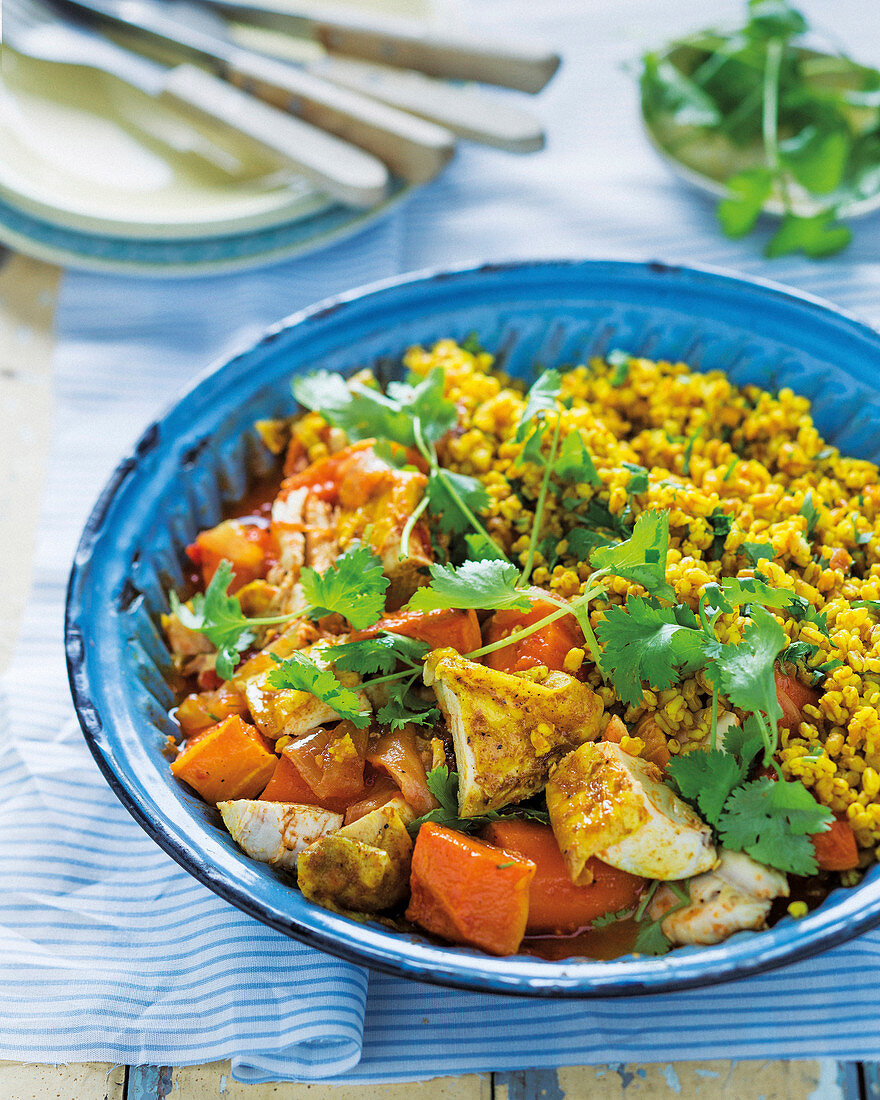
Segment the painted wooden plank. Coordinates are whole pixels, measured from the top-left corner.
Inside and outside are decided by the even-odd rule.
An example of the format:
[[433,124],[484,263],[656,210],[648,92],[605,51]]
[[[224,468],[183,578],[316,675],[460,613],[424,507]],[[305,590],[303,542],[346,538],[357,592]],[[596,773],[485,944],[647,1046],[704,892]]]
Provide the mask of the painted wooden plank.
[[0,588],[0,669],[4,668],[12,652],[18,622],[27,598],[32,568],[33,547],[50,440],[52,403],[51,378],[52,326],[60,269],[20,255],[11,255],[0,269],[0,424],[4,424],[0,439],[0,558],[4,566],[4,583]]
[[312,1084],[270,1083],[263,1085],[246,1085],[235,1081],[231,1076],[229,1062],[219,1062],[206,1065],[174,1068],[142,1066],[130,1068],[127,1100],[227,1100],[492,1100],[492,1083],[489,1075],[472,1075],[438,1078],[423,1082],[396,1084],[360,1085],[317,1082]]
[[124,1100],[125,1067],[106,1063],[77,1063],[61,1066],[0,1061],[0,1096],[5,1100],[93,1100]]
[[740,1100],[753,1097],[765,1100],[860,1100],[858,1065],[823,1059],[810,1061],[752,1061],[692,1062],[640,1065],[635,1063],[585,1067],[570,1067],[557,1070],[530,1070],[518,1073],[496,1074],[494,1100],[614,1100],[674,1100],[678,1098],[715,1100]]

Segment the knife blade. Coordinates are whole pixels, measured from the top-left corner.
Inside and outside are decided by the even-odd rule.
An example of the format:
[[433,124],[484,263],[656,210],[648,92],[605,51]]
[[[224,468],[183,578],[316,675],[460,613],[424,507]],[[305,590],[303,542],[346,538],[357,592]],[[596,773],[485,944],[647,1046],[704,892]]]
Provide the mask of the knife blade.
[[[408,182],[421,183],[433,178],[454,154],[455,137],[449,130],[348,88],[328,81],[295,65],[237,46],[225,33],[225,23],[214,13],[198,9],[182,0],[162,0],[161,5],[150,0],[61,0],[66,5],[72,6],[99,20],[147,34],[212,64],[224,79],[252,90],[280,105],[289,106],[303,121],[369,151]],[[217,19],[217,26],[212,30],[207,16]]]

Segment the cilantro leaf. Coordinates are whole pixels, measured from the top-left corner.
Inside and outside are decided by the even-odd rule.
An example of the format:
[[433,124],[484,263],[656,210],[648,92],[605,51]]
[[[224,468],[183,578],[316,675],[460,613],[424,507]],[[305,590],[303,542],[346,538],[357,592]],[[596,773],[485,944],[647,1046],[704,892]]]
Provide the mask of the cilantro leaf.
[[745,774],[740,763],[732,754],[720,749],[708,750],[694,750],[674,757],[670,762],[667,769],[683,798],[696,804],[707,822],[717,826],[723,808],[730,794],[742,781]]
[[758,578],[740,578],[724,577],[720,587],[715,582],[705,586],[704,591],[708,604],[730,614],[734,608],[752,604],[780,609],[787,608],[793,605],[795,601],[794,593],[786,589],[772,587]]
[[599,474],[579,432],[575,430],[565,436],[560,448],[559,453],[552,471],[564,481],[571,483],[585,483],[597,488],[604,488],[604,483]]
[[484,350],[480,342],[479,336],[476,331],[471,331],[463,341],[458,345],[465,351],[473,355],[477,355],[483,352]]
[[852,232],[847,226],[835,222],[835,213],[832,208],[811,216],[801,216],[789,212],[784,215],[780,228],[765,248],[765,255],[771,259],[794,252],[801,251],[811,258],[816,259],[828,257],[846,248],[852,239]]
[[478,533],[468,533],[464,537],[468,550],[468,558],[474,562],[489,560],[505,561],[506,559],[502,557],[498,547],[484,536]]
[[[660,608],[630,593],[625,608],[617,605],[610,606],[595,631],[603,648],[601,664],[604,676],[610,680],[622,702],[633,705],[641,703],[643,696],[641,684],[646,681],[652,688],[662,690],[678,682],[682,675],[701,667],[705,661],[706,636],[697,628],[697,621],[688,609]],[[680,610],[688,613],[692,622],[683,624],[675,614]]]
[[718,507],[709,515],[708,519],[713,531],[713,542],[708,554],[713,561],[721,558],[725,547],[726,539],[733,526],[733,518]]
[[719,822],[719,832],[724,845],[734,850],[744,851],[760,863],[802,876],[815,874],[817,869],[815,851],[808,834],[823,831],[830,825],[833,816],[827,808],[818,804],[810,792],[799,782],[790,782],[763,777],[732,791]]
[[458,424],[458,410],[453,402],[444,397],[445,375],[442,367],[435,367],[423,378],[405,382],[392,381],[388,385],[388,398],[406,415],[419,422],[421,438],[430,443],[435,443]]
[[440,718],[440,710],[423,699],[410,687],[411,682],[401,691],[392,693],[387,702],[380,707],[376,714],[376,718],[380,723],[389,724],[392,730],[397,730],[408,724],[424,725],[437,723]]
[[321,371],[295,378],[292,383],[293,394],[301,404],[321,414],[334,425],[343,429],[351,440],[374,438],[390,440],[409,447],[416,444],[415,420],[419,420],[424,440],[436,441],[457,423],[457,408],[444,397],[444,371],[438,366],[416,384],[393,382],[389,384],[387,395],[357,380],[347,383],[337,374]]
[[479,562],[465,561],[460,567],[432,564],[429,568],[432,580],[430,586],[417,589],[407,605],[411,609],[424,611],[449,608],[490,610],[504,608],[530,609],[531,601],[524,591],[515,587],[520,571],[510,562],[495,560],[484,560]]
[[339,375],[326,371],[319,371],[312,374],[293,378],[292,387],[294,395],[301,405],[321,414],[332,424],[342,429],[354,441],[371,438],[387,439],[411,447],[415,442],[411,417],[378,391],[356,381],[347,384]]
[[799,183],[810,192],[819,195],[827,194],[839,187],[844,177],[851,148],[850,138],[843,127],[824,131],[812,123],[807,125],[798,133],[780,143],[780,150],[785,164]]
[[753,565],[757,565],[761,559],[768,559],[772,560],[774,556],[774,550],[771,544],[767,543],[754,543],[746,542],[740,546],[739,551],[745,555]]
[[606,358],[607,363],[613,368],[609,381],[612,387],[618,388],[626,382],[632,361],[632,357],[628,352],[617,349],[609,353]]
[[672,945],[663,932],[662,920],[646,923],[641,926],[636,938],[633,951],[642,955],[657,956],[668,953]]
[[450,491],[450,487],[473,513],[478,515],[487,509],[490,502],[488,493],[485,487],[478,479],[451,471],[445,468],[432,473],[427,484],[428,507],[440,530],[449,534],[463,534],[470,530],[470,521],[462,511],[457,501]]
[[750,622],[746,626],[742,642],[737,645],[726,644],[718,646],[714,659],[707,670],[706,675],[734,705],[748,711],[766,714],[773,725],[783,715],[777,699],[774,670],[777,656],[787,642],[784,630],[774,617],[760,606],[755,606]]
[[451,771],[445,763],[428,772],[426,777],[428,788],[440,804],[439,808],[430,811],[407,825],[410,832],[414,837],[423,823],[431,821],[462,832],[469,833],[477,831],[488,823],[506,818],[515,818],[538,821],[549,825],[549,814],[544,810],[537,809],[531,806],[511,806],[502,811],[491,811],[468,818],[460,818],[458,814],[458,798],[459,776],[457,772]]
[[401,635],[383,631],[372,637],[334,645],[331,652],[333,666],[343,671],[355,671],[363,675],[379,673],[392,673],[399,662],[416,665],[431,648],[426,643]]
[[338,558],[335,564],[321,575],[311,567],[302,568],[301,584],[309,606],[306,614],[314,620],[329,614],[340,613],[356,629],[364,629],[377,621],[384,611],[386,590],[390,582],[383,574],[382,562],[369,547],[360,545],[349,549]]
[[361,702],[356,692],[342,685],[330,668],[323,668],[303,653],[296,651],[283,660],[274,655],[272,656],[279,666],[268,673],[267,684],[277,690],[292,689],[310,693],[331,707],[341,718],[350,720],[359,728],[366,728],[370,722],[370,712],[361,710]]
[[716,215],[726,236],[733,239],[738,239],[745,236],[752,231],[763,208],[772,191],[773,183],[773,174],[767,167],[758,167],[740,172],[726,179],[729,195],[720,201],[716,209]]
[[802,641],[798,641],[788,645],[779,655],[778,660],[780,664],[798,664],[805,665],[807,661],[818,653],[818,648],[813,644]]
[[669,517],[666,511],[649,510],[641,514],[635,524],[630,538],[616,547],[600,547],[592,552],[590,560],[592,564],[613,574],[643,585],[649,592],[670,600],[675,600],[675,592],[665,579],[665,575],[669,538]]
[[590,922],[590,928],[594,930],[604,928],[625,919],[630,918],[633,914],[633,908],[631,906],[619,910],[615,912],[609,912],[592,919]]
[[654,53],[649,53],[643,59],[643,70],[640,83],[643,108],[647,114],[661,113],[670,115],[673,122],[681,126],[711,127],[721,123],[722,117],[719,108],[707,92],[670,62]]
[[649,485],[648,469],[640,465],[626,462],[622,462],[622,466],[629,471],[632,475],[626,489],[627,495],[635,495],[647,492]]
[[557,407],[557,402],[561,388],[561,373],[554,369],[548,369],[541,374],[533,384],[528,392],[525,405],[519,420],[515,437],[518,442],[524,442],[530,426],[540,412],[545,411],[555,411]]
[[804,517],[807,523],[806,531],[806,535],[809,540],[813,536],[820,513],[813,503],[812,492],[808,492],[805,497],[798,514]]
[[[826,636],[828,636],[827,617],[827,611],[818,612],[809,601],[799,595],[793,594],[790,611],[795,620],[809,623]],[[859,606],[855,602],[852,606]]]
[[191,599],[191,609],[181,602],[175,592],[170,593],[170,608],[185,628],[202,633],[217,649],[216,673],[222,679],[231,679],[241,652],[254,642],[255,636],[237,598],[227,594],[234,575],[231,562],[223,558],[204,594],[198,593]]
[[724,736],[724,750],[735,758],[739,763],[744,780],[748,775],[753,764],[764,749],[764,740],[760,725],[754,715],[748,715],[743,726],[734,725],[729,728]]

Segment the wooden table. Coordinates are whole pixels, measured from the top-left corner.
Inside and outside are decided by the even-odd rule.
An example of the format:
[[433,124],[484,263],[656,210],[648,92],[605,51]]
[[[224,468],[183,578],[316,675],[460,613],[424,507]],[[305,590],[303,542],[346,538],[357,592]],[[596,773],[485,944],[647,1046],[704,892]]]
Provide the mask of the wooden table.
[[[228,1062],[194,1067],[116,1066],[108,1064],[75,1064],[52,1066],[0,1062],[0,1100],[216,1100],[412,1100],[601,1100],[637,1096],[643,1098],[703,1097],[722,1100],[880,1100],[880,1076],[877,1065],[824,1061],[672,1063],[653,1065],[621,1064],[439,1078],[419,1084],[375,1085],[288,1084],[242,1085],[231,1079]],[[0,672],[5,667],[14,644],[18,618],[27,599],[34,542],[52,423],[52,322],[60,274],[57,268],[15,255],[0,256],[0,464],[0,558],[3,580],[0,586]]]

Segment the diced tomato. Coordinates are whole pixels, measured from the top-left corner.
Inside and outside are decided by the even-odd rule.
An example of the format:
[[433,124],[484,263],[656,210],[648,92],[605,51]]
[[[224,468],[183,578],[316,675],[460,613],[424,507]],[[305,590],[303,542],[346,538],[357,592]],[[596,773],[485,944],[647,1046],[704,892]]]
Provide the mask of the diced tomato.
[[364,796],[356,802],[351,803],[345,810],[344,825],[350,824],[358,820],[374,810],[383,806],[393,798],[400,797],[401,793],[398,787],[389,777],[373,772],[365,778]]
[[350,722],[340,722],[333,730],[320,728],[286,745],[281,753],[289,759],[315,794],[322,799],[329,797],[345,799],[347,804],[362,793],[364,785],[364,771],[368,738],[368,730],[359,730]]
[[402,610],[379,620],[372,627],[352,634],[349,639],[353,641],[375,636],[379,631],[386,631],[417,639],[434,648],[451,647],[462,653],[468,653],[480,647],[481,637],[478,619],[474,610],[437,610],[425,612]]
[[187,547],[187,554],[193,562],[201,567],[203,581],[206,587],[210,583],[221,561],[225,559],[231,561],[234,575],[228,591],[232,594],[244,585],[265,575],[267,554],[270,547],[270,532],[264,527],[235,520],[226,520],[214,527],[200,533],[193,544]]
[[531,934],[570,934],[578,931],[600,916],[634,906],[645,886],[646,879],[613,868],[593,857],[587,862],[594,881],[583,887],[572,882],[551,827],[535,822],[520,820],[506,820],[487,825],[482,834],[487,841],[510,852],[516,852],[532,861],[537,868],[529,888],[529,910],[526,931]]
[[819,867],[823,870],[832,871],[841,871],[855,869],[859,864],[858,850],[854,833],[845,816],[837,814],[827,831],[811,835]]
[[[521,640],[486,655],[484,661],[487,666],[500,671],[514,672],[544,665],[553,670],[564,671],[564,659],[571,648],[582,648],[584,644],[583,634],[573,615],[565,615]],[[485,625],[483,639],[486,645],[498,642],[520,628],[534,624],[559,609],[548,602],[540,600],[534,602],[531,611],[503,610],[495,612]]]
[[774,676],[778,701],[783,713],[779,723],[783,727],[789,729],[795,729],[803,719],[803,709],[806,704],[817,705],[819,700],[819,693],[813,689],[801,683],[796,677],[787,675],[775,668]]
[[349,798],[318,797],[304,779],[295,765],[283,754],[278,760],[273,774],[268,784],[259,796],[259,800],[285,802],[317,806],[339,813],[345,813],[349,803]]
[[418,751],[415,734],[411,728],[406,727],[383,734],[367,751],[367,760],[375,767],[386,771],[398,785],[405,800],[419,817],[439,805],[428,788],[425,769]]

